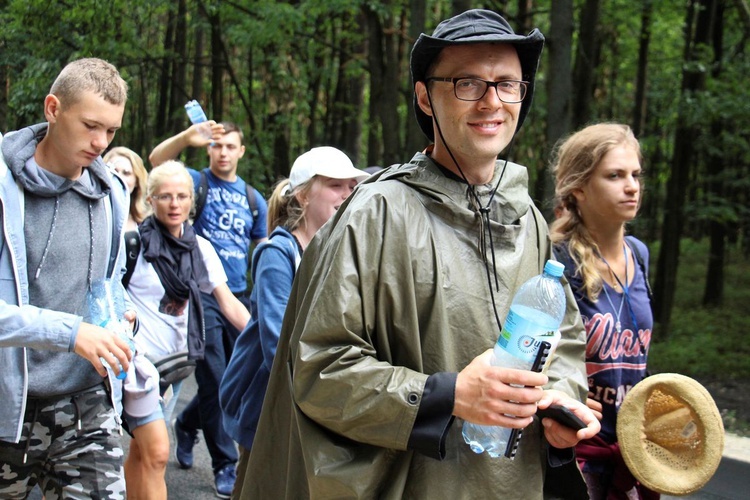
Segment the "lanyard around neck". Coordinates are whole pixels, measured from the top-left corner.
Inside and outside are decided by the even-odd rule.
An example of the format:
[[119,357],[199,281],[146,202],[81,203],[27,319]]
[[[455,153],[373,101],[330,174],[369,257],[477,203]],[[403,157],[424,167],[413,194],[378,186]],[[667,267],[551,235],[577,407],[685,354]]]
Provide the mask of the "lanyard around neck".
[[[627,303],[630,316],[634,326],[636,338],[638,339],[642,352],[645,352],[645,348],[639,334],[639,327],[629,292],[628,279],[628,266],[627,243],[623,241],[623,252],[625,260],[625,278],[624,283],[620,280],[607,261],[601,254],[599,256],[613,275],[618,284],[622,287],[623,293],[623,302]],[[614,306],[605,287],[603,286],[604,292],[614,312]],[[620,313],[622,309],[622,301],[620,307],[620,311],[617,312],[617,323],[620,324]]]

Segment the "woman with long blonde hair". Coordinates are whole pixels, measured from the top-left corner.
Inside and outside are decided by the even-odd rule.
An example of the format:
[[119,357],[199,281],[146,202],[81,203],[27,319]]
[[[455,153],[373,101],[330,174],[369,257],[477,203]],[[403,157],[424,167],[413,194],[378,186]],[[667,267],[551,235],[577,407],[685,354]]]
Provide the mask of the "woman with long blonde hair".
[[146,201],[146,193],[148,177],[148,173],[140,156],[129,148],[120,146],[110,149],[103,158],[103,161],[114,168],[117,173],[124,179],[128,188],[130,195],[130,204],[129,215],[125,229],[127,231],[133,231],[146,217],[150,211],[149,207]]
[[635,218],[640,206],[642,193],[640,145],[627,125],[604,123],[587,127],[572,135],[558,147],[553,165],[556,182],[556,219],[550,228],[557,258],[563,262],[587,332],[586,360],[589,384],[588,406],[601,415],[601,432],[592,439],[581,441],[576,448],[578,461],[586,480],[589,496],[594,500],[609,498],[654,498],[654,493],[640,486],[619,457],[616,432],[617,411],[626,393],[646,376],[648,352],[653,322],[648,281],[648,248],[635,237],[626,235],[626,224]]

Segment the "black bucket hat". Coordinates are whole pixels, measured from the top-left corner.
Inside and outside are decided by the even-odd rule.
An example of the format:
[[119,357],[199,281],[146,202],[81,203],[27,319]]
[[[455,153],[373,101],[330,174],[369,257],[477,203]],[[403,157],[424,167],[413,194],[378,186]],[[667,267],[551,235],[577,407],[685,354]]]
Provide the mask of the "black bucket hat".
[[[534,81],[544,42],[544,37],[541,32],[535,29],[525,36],[516,34],[505,19],[497,13],[487,10],[476,9],[467,11],[441,22],[434,31],[432,36],[421,34],[415,43],[411,53],[410,65],[413,85],[426,79],[428,69],[442,49],[452,45],[486,43],[507,43],[515,46],[520,60],[522,71],[522,79],[529,82],[527,93],[522,104],[516,131],[519,130],[530,108],[534,92]],[[414,98],[414,107],[417,120],[422,131],[430,140],[434,141],[432,118],[423,112],[418,105],[416,92]]]

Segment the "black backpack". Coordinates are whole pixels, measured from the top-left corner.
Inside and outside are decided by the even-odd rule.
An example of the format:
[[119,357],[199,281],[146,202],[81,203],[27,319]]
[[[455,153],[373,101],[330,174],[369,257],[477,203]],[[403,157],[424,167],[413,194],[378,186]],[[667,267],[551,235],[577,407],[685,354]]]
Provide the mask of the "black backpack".
[[135,263],[138,262],[138,256],[141,252],[141,238],[137,231],[128,231],[125,235],[125,255],[126,259],[125,264],[125,273],[122,278],[122,287],[126,289],[135,269]]
[[[197,220],[200,216],[205,206],[208,189],[208,184],[205,171],[201,170],[200,173],[200,180],[196,192],[195,213],[192,220]],[[246,194],[250,209],[253,219],[256,219],[258,215],[258,208],[255,193],[256,191],[253,187],[246,183]]]

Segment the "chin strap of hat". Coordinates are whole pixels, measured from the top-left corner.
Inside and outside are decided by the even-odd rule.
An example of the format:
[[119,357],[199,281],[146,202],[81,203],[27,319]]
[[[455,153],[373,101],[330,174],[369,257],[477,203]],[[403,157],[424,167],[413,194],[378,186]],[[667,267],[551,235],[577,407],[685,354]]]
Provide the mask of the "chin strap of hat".
[[[491,300],[498,329],[502,331],[502,324],[495,303],[495,290],[499,291],[499,283],[497,277],[496,263],[490,218],[491,204],[504,176],[508,160],[515,138],[514,134],[508,147],[502,170],[495,185],[490,192],[487,202],[483,205],[476,191],[475,186],[470,183],[464,173],[459,163],[456,159],[442,132],[427,83],[424,84],[430,108],[434,111],[432,116],[441,140],[467,186],[467,195],[472,208],[479,217],[480,221],[480,237],[479,244],[486,272]],[[484,238],[488,238],[492,264],[492,273],[490,269],[487,253],[487,242]],[[492,278],[493,274],[495,283],[494,290],[492,285]]]

